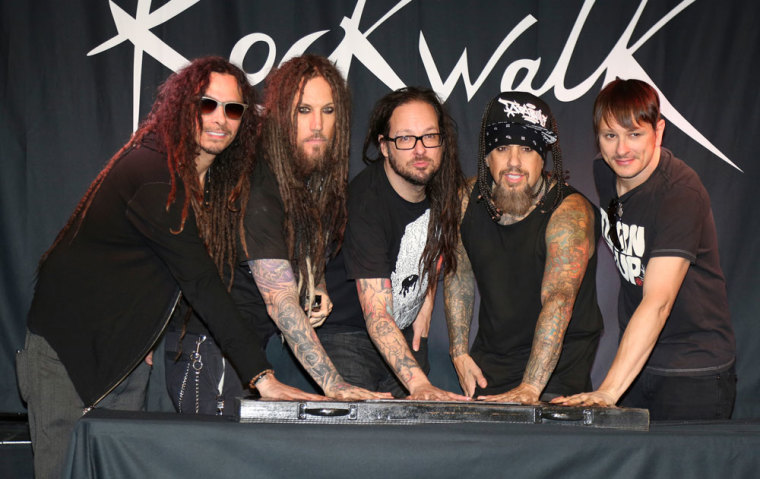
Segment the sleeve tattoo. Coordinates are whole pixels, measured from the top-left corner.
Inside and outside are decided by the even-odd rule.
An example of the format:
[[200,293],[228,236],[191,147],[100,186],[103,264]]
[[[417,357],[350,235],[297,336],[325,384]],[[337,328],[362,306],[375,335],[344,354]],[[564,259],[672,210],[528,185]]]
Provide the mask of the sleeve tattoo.
[[[444,277],[444,294],[445,314],[450,344],[450,355],[452,359],[463,354],[468,354],[469,334],[473,312],[475,292],[475,277],[466,251],[463,245],[460,230],[457,247],[455,252],[457,269]],[[463,218],[469,202],[469,192],[475,183],[470,179],[469,186],[462,194],[461,209],[461,217]]]
[[452,358],[468,353],[469,335],[474,306],[475,288],[475,279],[469,259],[460,238],[456,251],[457,269],[444,278],[444,294],[445,314],[450,344],[450,354]]
[[556,365],[560,355],[565,332],[570,321],[576,296],[580,287],[589,259],[594,251],[594,217],[590,206],[580,194],[574,194],[567,197],[552,215],[546,230],[547,255],[541,289],[542,309],[537,322],[531,353],[522,382],[537,386],[541,391],[545,387]]
[[393,370],[399,379],[407,386],[412,377],[423,372],[414,358],[401,332],[395,323],[393,316],[392,285],[389,278],[373,278],[371,279],[357,279],[356,283],[359,297],[368,331],[372,340],[387,363]]
[[300,307],[296,281],[289,261],[281,259],[265,259],[248,262],[257,286],[263,297],[269,314],[279,328],[297,359],[304,367],[310,375],[325,391],[338,382],[342,382],[342,378],[327,355],[305,313]]

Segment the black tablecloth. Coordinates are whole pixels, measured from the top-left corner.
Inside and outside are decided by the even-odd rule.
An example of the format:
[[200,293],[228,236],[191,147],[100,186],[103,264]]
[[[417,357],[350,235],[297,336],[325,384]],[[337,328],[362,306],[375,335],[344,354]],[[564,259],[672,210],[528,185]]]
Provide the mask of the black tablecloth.
[[465,424],[425,424],[409,426],[385,425],[379,426],[304,424],[242,424],[221,418],[180,416],[171,414],[93,411],[78,423],[72,439],[66,478],[167,477],[201,478],[252,477],[260,478],[343,477],[357,478],[504,477],[674,478],[678,477],[741,478],[760,477],[760,421],[735,422],[653,423],[649,432],[592,429],[541,424],[533,425],[469,423]]

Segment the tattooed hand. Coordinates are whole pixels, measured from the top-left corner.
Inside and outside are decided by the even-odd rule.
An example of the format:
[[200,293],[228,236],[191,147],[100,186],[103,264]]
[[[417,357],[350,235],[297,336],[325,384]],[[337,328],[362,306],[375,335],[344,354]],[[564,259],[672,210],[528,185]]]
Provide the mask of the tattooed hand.
[[458,394],[457,394],[443,390],[434,386],[429,382],[415,388],[406,399],[413,400],[440,401],[468,401],[472,398]]
[[328,399],[322,395],[308,393],[297,388],[286,385],[275,378],[274,373],[269,373],[262,377],[256,384],[256,388],[264,399],[287,400],[297,400],[320,401]]
[[488,402],[503,402],[525,404],[533,405],[539,403],[540,390],[535,386],[526,383],[522,383],[517,387],[504,393],[496,395],[490,395],[480,396],[476,399]]
[[297,286],[291,266],[289,261],[280,259],[263,259],[248,262],[256,284],[267,306],[267,311],[278,327],[295,356],[309,374],[328,396],[335,397],[339,394],[343,394],[345,382],[326,353],[299,302]]
[[351,385],[344,381],[334,385],[328,393],[328,396],[335,399],[343,401],[365,400],[376,399],[393,399],[391,392],[375,392]]

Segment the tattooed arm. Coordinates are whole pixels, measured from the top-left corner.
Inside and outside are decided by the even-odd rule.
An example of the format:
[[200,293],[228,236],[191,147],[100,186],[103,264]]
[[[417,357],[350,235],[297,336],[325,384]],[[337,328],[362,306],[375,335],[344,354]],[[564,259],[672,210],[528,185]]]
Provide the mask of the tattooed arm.
[[256,284],[265,302],[269,316],[274,320],[296,357],[310,375],[320,386],[328,397],[344,400],[379,399],[391,397],[388,393],[375,393],[347,384],[338,372],[321,345],[314,330],[299,303],[296,281],[289,261],[281,259],[262,259],[248,262]]
[[465,395],[472,397],[475,392],[476,384],[482,387],[487,387],[487,382],[480,369],[469,354],[469,338],[475,295],[475,279],[469,259],[460,239],[456,252],[457,262],[457,270],[447,275],[444,281],[444,293],[445,313],[450,344],[450,355],[459,379],[460,385]]
[[[456,251],[457,269],[449,274],[444,279],[444,293],[445,313],[450,344],[450,355],[459,379],[460,385],[465,395],[472,397],[475,391],[476,384],[482,387],[487,387],[487,382],[481,371],[469,354],[469,338],[475,295],[475,280],[471,264],[462,242],[460,234]],[[473,184],[472,180],[469,187],[462,195],[461,211],[463,217],[469,203],[469,193]]]
[[391,282],[389,278],[356,279],[359,298],[370,337],[380,353],[410,394],[408,398],[418,400],[463,400],[468,398],[439,389],[432,385],[414,358],[408,345],[403,335],[393,320],[393,306]]
[[542,309],[536,324],[531,352],[521,384],[512,390],[502,394],[482,397],[486,400],[517,402],[530,404],[537,402],[553,371],[560,356],[565,332],[572,316],[573,306],[590,258],[594,250],[594,214],[588,202],[580,194],[572,194],[566,198],[554,212],[547,226],[545,238],[546,242],[547,254],[541,288]]

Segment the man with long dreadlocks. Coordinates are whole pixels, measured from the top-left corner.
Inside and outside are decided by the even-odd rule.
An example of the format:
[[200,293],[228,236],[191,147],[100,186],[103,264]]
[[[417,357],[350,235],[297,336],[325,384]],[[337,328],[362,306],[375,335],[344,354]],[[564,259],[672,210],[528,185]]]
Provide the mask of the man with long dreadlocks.
[[[255,168],[244,224],[247,243],[246,262],[238,269],[233,294],[239,306],[253,319],[262,318],[260,312],[264,307],[288,343],[296,358],[327,396],[344,400],[386,398],[391,396],[349,385],[340,375],[320,344],[314,329],[324,321],[332,307],[324,286],[324,268],[330,249],[341,245],[346,219],[346,199],[350,126],[350,97],[345,81],[335,66],[326,58],[313,55],[304,55],[288,60],[268,76],[260,145],[261,157]],[[317,294],[321,299],[320,305],[315,307]],[[248,278],[252,275],[256,287]]]
[[[587,389],[590,384],[590,373],[602,328],[602,318],[597,304],[595,283],[596,261],[595,247],[599,233],[594,210],[584,197],[565,183],[556,122],[547,104],[529,93],[504,92],[491,100],[484,114],[479,139],[478,175],[471,191],[462,200],[461,239],[457,253],[457,269],[444,280],[446,312],[450,339],[450,351],[464,394],[488,401],[518,402],[528,404]],[[472,349],[467,353],[476,282],[480,294],[479,327]],[[547,149],[551,149],[554,167],[551,172],[544,171]]]
[[[233,265],[242,219],[235,200],[247,187],[248,159],[252,157],[258,119],[254,108],[254,91],[241,70],[220,57],[198,59],[171,77],[161,86],[151,112],[125,146],[115,154],[93,183],[39,264],[37,283],[29,315],[25,348],[17,357],[19,388],[28,405],[36,478],[60,477],[70,435],[78,418],[93,407],[138,410],[144,405],[151,360],[150,354],[181,294],[202,317],[240,372],[264,397],[287,398],[302,392],[277,382],[261,350],[259,337],[248,330],[218,273],[224,265]],[[231,224],[227,229],[216,224]]]
[[[389,93],[377,102],[371,115],[362,157],[368,165],[350,184],[348,224],[343,252],[328,265],[328,291],[337,307],[319,332],[320,338],[346,380],[372,390],[389,391],[395,396],[421,400],[468,400],[463,396],[444,391],[432,385],[426,375],[428,369],[426,339],[441,260],[446,271],[455,267],[454,250],[457,242],[458,192],[465,184],[458,159],[456,131],[452,120],[433,91],[409,87]],[[371,159],[368,154],[370,147],[377,151],[377,156]]]

